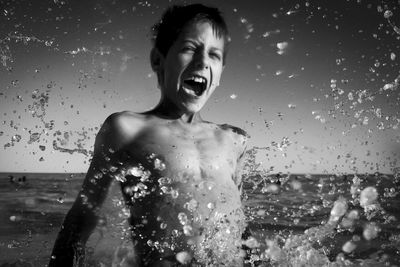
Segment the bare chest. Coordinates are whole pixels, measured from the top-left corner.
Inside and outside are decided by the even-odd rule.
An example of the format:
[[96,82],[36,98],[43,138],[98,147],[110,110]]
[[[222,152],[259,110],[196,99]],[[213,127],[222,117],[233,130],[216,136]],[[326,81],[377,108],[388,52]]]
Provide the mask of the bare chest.
[[223,179],[231,179],[236,169],[237,154],[232,139],[221,131],[213,129],[190,130],[178,128],[164,127],[152,127],[144,131],[139,135],[135,139],[127,148],[128,152],[134,157],[135,161],[147,166],[150,169],[157,169],[163,175],[183,178],[188,177],[195,179],[207,180],[216,178]]

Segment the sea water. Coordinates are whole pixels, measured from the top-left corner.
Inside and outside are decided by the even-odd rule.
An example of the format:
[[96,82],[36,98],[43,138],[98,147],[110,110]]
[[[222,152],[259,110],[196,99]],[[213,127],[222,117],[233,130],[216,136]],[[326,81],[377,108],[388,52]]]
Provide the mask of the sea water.
[[[387,175],[377,173],[372,175],[286,174],[267,174],[254,169],[245,176],[244,191],[244,206],[251,235],[242,243],[248,247],[246,262],[248,266],[400,266],[400,218],[399,174]],[[63,219],[73,202],[80,187],[85,174],[21,173],[3,173],[0,177],[0,212],[0,266],[46,266],[57,234]],[[118,186],[113,186],[102,212],[102,218],[87,244],[87,266],[125,266],[132,252],[126,220],[129,214],[120,196]],[[184,261],[186,256],[182,254],[176,257]]]

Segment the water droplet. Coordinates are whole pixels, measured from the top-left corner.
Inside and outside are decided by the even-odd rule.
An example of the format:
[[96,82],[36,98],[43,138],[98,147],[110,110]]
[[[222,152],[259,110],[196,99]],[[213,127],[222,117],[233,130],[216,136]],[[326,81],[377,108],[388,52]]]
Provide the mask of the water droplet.
[[232,99],[236,99],[237,97],[237,95],[235,94],[233,94],[229,97]]
[[167,177],[162,177],[158,179],[159,185],[162,186],[167,185],[171,183],[171,179]]
[[198,202],[194,199],[189,200],[191,201],[185,203],[184,206],[187,209],[192,212],[196,210],[198,206]]
[[278,49],[277,53],[280,55],[284,54],[286,51],[289,45],[288,42],[280,42],[276,44],[276,46]]
[[269,184],[263,187],[261,190],[262,193],[268,193],[275,194],[279,193],[280,189],[280,188],[277,184],[271,183],[273,184]]
[[116,172],[118,168],[114,166],[111,166],[109,169],[109,171],[113,173],[114,172]]
[[386,10],[384,13],[384,18],[387,19],[388,19],[393,16],[393,12],[390,10]]
[[257,215],[260,216],[265,216],[266,212],[264,209],[261,209],[257,211]]
[[362,124],[364,125],[368,125],[369,121],[369,118],[365,116],[363,119]]
[[378,235],[381,229],[380,228],[375,222],[370,222],[366,224],[363,230],[363,236],[366,240],[370,240],[375,239]]
[[192,226],[188,225],[184,225],[183,228],[184,235],[189,236],[194,236],[194,232]]
[[346,201],[347,200],[342,197],[340,198],[334,202],[334,205],[330,213],[331,216],[329,220],[332,221],[337,221],[346,213],[348,206]]
[[188,219],[186,214],[182,212],[178,214],[178,219],[181,224],[184,225],[188,224]]
[[178,237],[180,234],[178,230],[177,229],[173,229],[172,232],[172,236],[174,237]]
[[17,215],[13,215],[9,217],[10,221],[15,222],[21,221],[22,217],[21,219],[21,216]]
[[22,139],[21,135],[15,134],[17,135],[12,136],[11,141],[14,142],[18,142]]
[[385,84],[382,89],[385,91],[387,90],[391,90],[394,89],[394,85],[390,83],[389,84]]
[[348,98],[350,101],[354,100],[354,97],[352,92],[349,92],[348,94]]
[[156,170],[160,170],[161,171],[165,170],[166,166],[160,159],[156,158],[154,161],[154,167]]
[[243,242],[245,246],[246,246],[252,249],[255,248],[259,247],[260,245],[256,238],[255,238],[251,236],[252,237],[250,237],[246,240]]
[[364,188],[360,194],[360,207],[361,205],[364,209],[365,208],[376,203],[378,198],[378,193],[375,187],[366,187],[365,190]]
[[342,251],[346,253],[350,253],[354,251],[356,248],[357,247],[355,243],[351,241],[347,241],[342,247]]
[[12,80],[11,83],[12,86],[16,87],[18,85],[19,81],[17,80]]
[[128,174],[126,175],[131,175],[137,177],[141,177],[143,174],[143,170],[138,167],[131,167],[133,168],[129,168],[126,173]]
[[176,190],[171,190],[170,195],[171,193],[171,197],[175,199],[178,198],[179,194],[180,193]]
[[189,264],[192,258],[192,257],[189,253],[185,251],[181,251],[176,254],[176,260],[180,263],[184,265],[185,265]]
[[33,144],[31,143],[35,142],[39,141],[41,134],[39,133],[31,133],[30,136],[30,140],[29,138],[28,144]]

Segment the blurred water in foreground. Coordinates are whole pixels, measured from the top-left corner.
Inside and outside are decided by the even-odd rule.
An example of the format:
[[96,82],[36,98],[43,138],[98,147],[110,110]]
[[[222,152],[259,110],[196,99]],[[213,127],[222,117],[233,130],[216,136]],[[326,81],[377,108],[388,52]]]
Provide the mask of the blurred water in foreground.
[[[400,266],[400,198],[399,194],[400,178],[396,175],[295,175],[256,175],[247,177],[245,185],[245,207],[252,236],[243,242],[249,247],[249,265],[278,266]],[[84,178],[84,174],[22,173],[1,173],[0,178],[0,261],[0,266],[46,266],[56,236],[65,214],[72,204]],[[118,186],[114,186],[103,210],[104,218],[91,237],[88,244],[88,266],[122,266],[115,262],[115,257],[124,253],[127,232],[126,217]]]

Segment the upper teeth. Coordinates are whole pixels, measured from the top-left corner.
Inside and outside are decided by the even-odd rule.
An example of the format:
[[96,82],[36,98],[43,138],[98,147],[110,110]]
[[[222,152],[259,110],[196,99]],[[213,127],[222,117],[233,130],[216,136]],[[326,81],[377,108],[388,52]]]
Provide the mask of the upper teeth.
[[204,83],[207,81],[202,77],[191,77],[190,79],[196,82],[200,83]]

